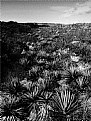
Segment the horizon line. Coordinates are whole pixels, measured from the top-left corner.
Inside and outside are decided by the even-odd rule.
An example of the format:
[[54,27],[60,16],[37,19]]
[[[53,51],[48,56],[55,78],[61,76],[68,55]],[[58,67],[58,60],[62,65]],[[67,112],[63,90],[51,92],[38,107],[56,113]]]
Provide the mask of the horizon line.
[[1,20],[0,21],[1,22],[11,22],[9,21],[20,23],[32,23],[45,24],[67,24],[65,25],[70,24],[90,24],[91,22],[80,22],[68,23],[63,23],[59,22],[61,23],[57,22],[20,22],[12,20],[7,21]]

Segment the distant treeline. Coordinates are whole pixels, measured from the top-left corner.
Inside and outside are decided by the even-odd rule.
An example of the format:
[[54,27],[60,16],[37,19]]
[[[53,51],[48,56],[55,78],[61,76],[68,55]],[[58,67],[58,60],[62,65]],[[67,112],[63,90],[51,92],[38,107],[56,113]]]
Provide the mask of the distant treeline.
[[47,24],[43,24],[39,25],[36,23],[18,23],[13,21],[5,22],[1,21],[3,22],[0,22],[2,24],[0,24],[2,32],[4,33],[4,32],[8,34],[8,36],[12,36],[16,33],[20,34],[21,33],[27,33],[31,31],[31,28],[46,27],[48,27],[48,25]]

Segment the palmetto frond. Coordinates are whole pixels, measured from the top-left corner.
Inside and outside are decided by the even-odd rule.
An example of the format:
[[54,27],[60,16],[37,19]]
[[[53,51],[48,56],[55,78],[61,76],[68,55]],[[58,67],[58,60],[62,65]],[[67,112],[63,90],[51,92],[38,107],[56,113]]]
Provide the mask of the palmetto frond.
[[[27,93],[26,93],[23,95],[21,97],[18,104],[17,114],[18,116],[21,120],[26,119],[28,118],[26,117],[29,117],[31,112],[36,106],[36,101],[31,95],[28,91]],[[37,100],[37,97],[36,98]]]
[[33,106],[35,103],[35,108],[37,105],[37,109],[35,109],[36,111],[36,121],[49,121],[50,116],[49,118],[49,112],[48,112],[50,107],[49,102],[52,96],[52,92],[46,92],[44,91],[40,94],[42,95],[39,95],[38,99],[37,97],[35,101],[33,101]]
[[43,103],[48,105],[50,101],[51,100],[52,100],[53,93],[48,91],[46,92],[47,91],[43,91],[39,97],[39,98],[38,102]]
[[49,121],[51,117],[49,116],[49,112],[50,106],[44,103],[40,103],[38,107],[38,111],[36,121]]
[[89,77],[84,75],[82,75],[84,74],[76,70],[70,71],[71,70],[67,70],[63,72],[62,78],[66,80],[66,84],[68,84],[70,88],[74,90],[74,92],[77,91],[83,92],[86,88],[87,89],[90,83],[88,84],[87,84],[89,81]]
[[0,116],[0,120],[3,121],[20,121],[20,119],[15,117],[16,116],[7,116],[9,117],[4,116],[4,117],[1,118]]
[[83,95],[82,93],[80,97],[82,101],[81,103],[83,111],[83,118],[84,120],[91,119],[91,97],[89,97],[87,93],[84,93]]
[[74,114],[72,113],[74,112],[78,109],[81,107],[79,106],[81,106],[79,101],[78,100],[76,95],[72,93],[69,89],[66,89],[64,90],[59,91],[61,90],[55,92],[57,93],[51,98],[53,98],[53,102],[51,104],[54,111],[55,112],[59,113],[57,115],[59,114],[62,115],[66,116]]
[[[41,90],[40,90],[38,85],[34,84],[33,86],[32,84],[31,90],[25,93],[20,97],[19,106],[19,107],[23,109],[21,110],[22,114],[24,113],[24,115],[23,115],[25,119],[28,117],[29,118],[30,116],[31,118],[31,113],[35,114],[33,113],[37,111],[37,103],[39,99],[39,97],[41,94]],[[34,112],[31,111],[35,110],[34,111]],[[28,119],[30,120],[32,118]]]
[[21,85],[22,84],[18,81],[20,80],[13,80],[15,81],[11,81],[7,86],[7,90],[10,94],[18,96],[18,95],[27,91],[27,89]]
[[36,110],[35,109],[31,110],[31,111],[28,117],[27,118],[28,120],[26,121],[36,121],[36,115],[37,117]]
[[15,120],[13,121],[19,121],[18,115],[17,114],[17,110],[16,112],[17,108],[17,105],[18,101],[16,97],[8,96],[3,98],[2,96],[3,99],[0,106],[0,116],[2,117],[0,117],[2,120],[3,121],[5,120],[6,121],[10,120],[9,121]]
[[51,92],[55,90],[54,89],[60,86],[60,85],[55,78],[56,77],[53,78],[52,76],[52,79],[45,79],[44,82],[44,90],[47,91]]
[[81,73],[76,71],[76,70],[73,71],[69,70],[65,70],[62,76],[63,79],[66,79],[68,84],[69,84],[74,81],[76,82],[77,79],[83,75]]

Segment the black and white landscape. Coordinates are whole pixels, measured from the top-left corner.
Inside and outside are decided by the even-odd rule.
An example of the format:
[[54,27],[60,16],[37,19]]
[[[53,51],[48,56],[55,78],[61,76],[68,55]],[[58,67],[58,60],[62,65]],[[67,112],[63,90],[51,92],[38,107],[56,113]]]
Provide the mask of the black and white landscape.
[[[65,11],[64,22],[61,23],[61,19],[56,22],[56,18],[54,19],[54,23],[50,21],[48,23],[46,15],[50,15],[45,12],[43,16],[38,13],[42,13],[44,3],[41,2],[36,5],[31,1],[32,6],[37,9],[33,11],[33,7],[30,8],[34,15],[31,14],[29,17],[30,21],[25,17],[28,15],[25,15],[24,21],[21,21],[24,16],[23,12],[27,11],[27,9],[22,9],[22,3],[13,2],[17,4],[14,4],[8,0],[3,2],[2,2],[1,7],[2,5],[2,19],[0,23],[1,33],[0,31],[1,38],[0,36],[1,52],[1,69],[0,92],[0,120],[3,121],[91,121],[91,24],[89,21],[91,20],[90,15],[91,7],[90,1],[83,1],[79,3],[78,2],[72,3],[72,1],[68,3],[67,4],[67,0],[64,3],[60,0],[60,4],[56,3],[50,4],[53,11],[57,11],[62,10],[61,14],[62,16]],[[69,13],[69,15],[65,9],[67,5],[70,6]],[[79,20],[82,20],[79,18],[84,16],[87,15],[84,22]],[[39,17],[35,22],[35,17],[40,16],[40,21],[39,22]],[[13,15],[13,11],[17,17],[13,19]],[[68,19],[68,25],[66,17],[74,17]],[[21,11],[23,11],[21,16],[18,15],[18,10],[20,15]],[[49,16],[52,21],[54,16]],[[44,4],[47,8],[48,2]],[[44,15],[43,22],[41,19]],[[72,21],[76,18],[76,22]],[[17,10],[15,5],[18,5]],[[31,21],[34,17],[34,22]],[[78,16],[79,12],[81,17]],[[11,14],[5,14],[9,12]],[[20,18],[18,22],[18,17]],[[40,6],[40,9],[37,8]],[[25,21],[26,19],[29,21]],[[35,13],[36,11],[37,15]]]

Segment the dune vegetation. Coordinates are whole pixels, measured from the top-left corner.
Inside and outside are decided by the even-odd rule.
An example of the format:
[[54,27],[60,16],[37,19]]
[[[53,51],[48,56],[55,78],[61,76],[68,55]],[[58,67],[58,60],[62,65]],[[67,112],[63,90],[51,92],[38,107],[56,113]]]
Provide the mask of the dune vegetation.
[[0,40],[1,46],[1,64],[0,97],[0,120],[3,121],[91,121],[91,24],[89,23],[67,24],[69,25],[45,23],[44,24],[32,23],[19,23],[11,21],[9,22],[1,22],[0,26],[1,28],[1,42]]

